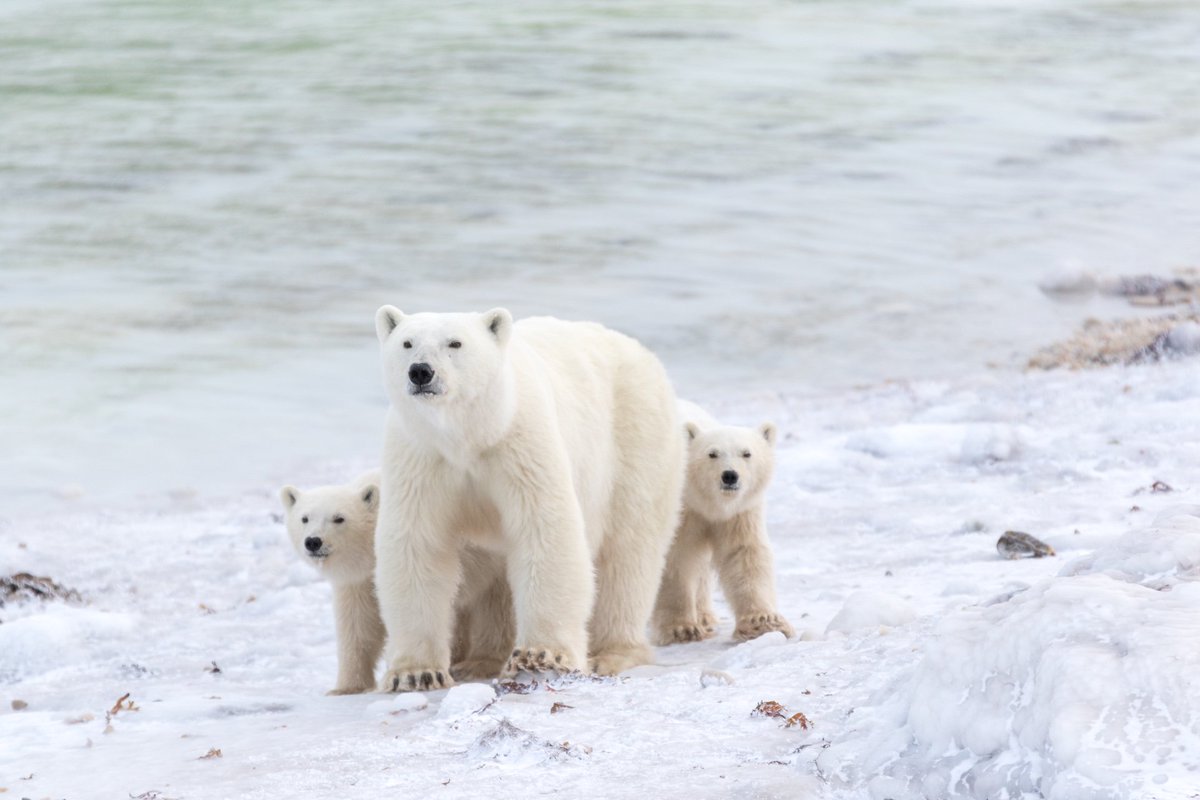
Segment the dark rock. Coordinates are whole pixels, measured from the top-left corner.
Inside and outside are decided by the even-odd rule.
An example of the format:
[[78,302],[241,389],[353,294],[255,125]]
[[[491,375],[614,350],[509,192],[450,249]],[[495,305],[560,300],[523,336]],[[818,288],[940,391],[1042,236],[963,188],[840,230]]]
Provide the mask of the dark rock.
[[1051,546],[1026,533],[1014,531],[1006,531],[998,540],[996,546],[998,553],[1006,559],[1015,559],[1029,557],[1038,558],[1057,555]]

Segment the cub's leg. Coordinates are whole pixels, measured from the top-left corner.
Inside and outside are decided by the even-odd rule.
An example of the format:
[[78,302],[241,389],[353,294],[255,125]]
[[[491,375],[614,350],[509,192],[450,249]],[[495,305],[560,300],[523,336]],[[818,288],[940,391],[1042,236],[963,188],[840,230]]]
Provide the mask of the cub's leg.
[[712,567],[710,558],[696,592],[696,613],[700,628],[704,638],[710,638],[716,634],[718,620],[712,605],[711,588],[711,575]]
[[735,613],[736,625],[733,638],[738,641],[750,640],[771,631],[780,631],[790,638],[795,635],[794,629],[777,610],[772,554],[767,539],[761,511],[756,509],[738,515],[714,529],[713,544],[717,571],[725,596]]
[[469,548],[464,555],[464,577],[460,590],[458,620],[461,630],[451,671],[455,679],[460,681],[493,679],[500,674],[512,650],[515,636],[511,595],[504,569],[504,560],[499,556]]
[[373,580],[367,580],[359,583],[334,585],[334,604],[338,649],[338,674],[335,688],[327,694],[336,695],[353,694],[371,691],[375,688],[375,667],[381,654],[386,633],[380,613]]
[[[655,643],[661,645],[702,640],[713,634],[706,631],[705,620],[700,616],[706,612],[711,613],[711,601],[709,597],[708,580],[712,559],[712,546],[706,533],[706,524],[697,515],[685,512],[667,557],[653,613],[652,626]],[[710,622],[715,628],[715,618],[710,616]]]

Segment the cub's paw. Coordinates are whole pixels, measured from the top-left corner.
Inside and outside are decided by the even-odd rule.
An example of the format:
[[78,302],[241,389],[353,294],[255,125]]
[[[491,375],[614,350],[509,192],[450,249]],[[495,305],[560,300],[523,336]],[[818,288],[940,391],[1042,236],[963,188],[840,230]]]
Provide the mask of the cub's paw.
[[326,696],[338,696],[360,694],[372,691],[375,689],[374,685],[356,686],[340,686],[326,692]]
[[522,671],[531,672],[552,672],[565,673],[573,671],[578,668],[569,655],[564,652],[551,649],[535,648],[519,648],[514,649],[501,674],[506,677],[511,677]]
[[613,676],[637,666],[652,664],[654,660],[652,653],[648,647],[640,646],[612,649],[596,653],[590,657],[589,664],[590,670],[595,674],[603,676]]
[[398,692],[435,690],[452,687],[455,683],[448,668],[431,668],[419,669],[397,668],[388,670],[381,681],[380,690],[384,692]]
[[733,636],[734,641],[748,641],[770,632],[777,631],[782,632],[787,638],[794,638],[796,632],[783,616],[777,613],[766,613],[749,615],[738,619]]
[[695,622],[688,622],[684,621],[660,627],[657,633],[656,644],[663,645],[682,643],[697,642],[707,638],[706,633],[702,625]]
[[716,634],[717,626],[717,620],[715,614],[711,612],[702,612],[699,621],[699,626],[703,633],[705,638],[710,638]]
[[501,658],[475,658],[473,659],[465,659],[450,666],[450,672],[454,680],[462,682],[479,681],[486,681],[498,677],[506,663]]

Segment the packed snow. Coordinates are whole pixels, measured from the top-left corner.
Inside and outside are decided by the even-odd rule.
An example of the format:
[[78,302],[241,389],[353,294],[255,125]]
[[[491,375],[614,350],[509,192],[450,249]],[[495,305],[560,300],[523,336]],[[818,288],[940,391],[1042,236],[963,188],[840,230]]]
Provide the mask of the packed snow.
[[[1179,362],[1084,373],[997,374],[953,382],[892,383],[840,394],[760,393],[710,404],[718,415],[740,425],[775,420],[783,433],[768,509],[782,612],[797,625],[797,639],[776,633],[734,647],[728,607],[718,602],[718,638],[657,649],[658,663],[614,678],[464,685],[426,694],[329,697],[336,666],[330,590],[287,543],[274,482],[233,498],[180,504],[170,511],[108,511],[5,520],[0,529],[0,576],[23,572],[51,577],[84,599],[10,602],[0,609],[0,786],[9,796],[37,798],[240,798],[515,797],[533,794],[617,798],[797,797],[802,798],[1132,798],[1183,799],[1200,794],[1200,520],[1193,475],[1200,461],[1200,390],[1194,364]],[[995,540],[1008,529],[1028,532],[1053,547],[1056,557],[1005,560],[996,553]],[[304,486],[351,477],[372,463],[362,453],[278,479]]]

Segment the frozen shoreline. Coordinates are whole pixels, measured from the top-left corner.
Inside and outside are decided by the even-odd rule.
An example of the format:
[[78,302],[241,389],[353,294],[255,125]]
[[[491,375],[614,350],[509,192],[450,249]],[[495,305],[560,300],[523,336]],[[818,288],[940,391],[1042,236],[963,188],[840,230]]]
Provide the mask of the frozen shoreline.
[[[783,435],[769,509],[782,608],[806,639],[784,643],[767,639],[732,649],[727,606],[717,641],[658,649],[659,663],[611,683],[571,685],[555,693],[507,695],[481,713],[439,711],[444,693],[430,693],[427,708],[393,715],[380,710],[381,696],[325,698],[335,670],[329,590],[289,550],[272,485],[199,509],[70,514],[4,522],[0,574],[41,573],[83,593],[87,604],[11,604],[0,611],[0,781],[14,796],[79,798],[159,792],[161,798],[258,797],[376,797],[388,787],[412,795],[517,797],[529,789],[611,797],[909,797],[899,779],[926,764],[914,732],[971,730],[968,712],[914,726],[893,710],[907,684],[957,646],[944,620],[999,613],[985,602],[1027,586],[1027,596],[1075,559],[1111,544],[1171,505],[1198,502],[1193,476],[1200,459],[1200,401],[1194,364],[1182,362],[1072,374],[1006,374],[955,382],[898,383],[821,398],[760,393],[716,411],[738,423],[775,419]],[[1183,797],[1200,789],[1185,770],[1200,770],[1200,707],[1193,692],[1167,718],[1134,712],[1141,742],[1169,738],[1172,757],[1165,768],[1082,718],[1079,758],[1067,758],[1061,744],[1012,756],[1032,762],[1079,797]],[[1168,596],[1177,641],[1200,642],[1200,609],[1195,568],[1176,567],[1183,577]],[[1058,558],[1005,562],[995,554],[995,540],[1005,529],[1027,530],[1055,547]],[[1109,792],[1077,782],[1081,765],[1101,751],[1117,753],[1118,786]],[[808,731],[750,714],[765,699],[812,720]],[[1171,653],[1133,649],[1166,688],[1173,684]],[[960,777],[980,763],[960,740],[941,763]],[[320,482],[365,464],[316,466],[297,483]],[[118,713],[105,735],[105,711],[127,691],[141,710]],[[835,765],[867,751],[880,774],[841,770]],[[825,635],[826,626],[845,608],[865,626]],[[729,673],[736,683],[701,686],[700,671],[708,666]],[[1107,629],[1084,618],[1075,636],[1104,636]],[[872,720],[873,740],[855,734],[860,720]],[[981,730],[990,723],[983,706],[971,706]],[[962,656],[962,680],[974,680],[970,658]],[[951,682],[933,708],[956,696]],[[494,734],[505,719],[518,733]],[[29,703],[24,711],[9,710],[14,698]],[[1052,630],[1055,618],[1031,615]],[[1155,480],[1174,490],[1151,492]],[[555,701],[572,707],[551,715]],[[213,747],[221,758],[199,759]]]

